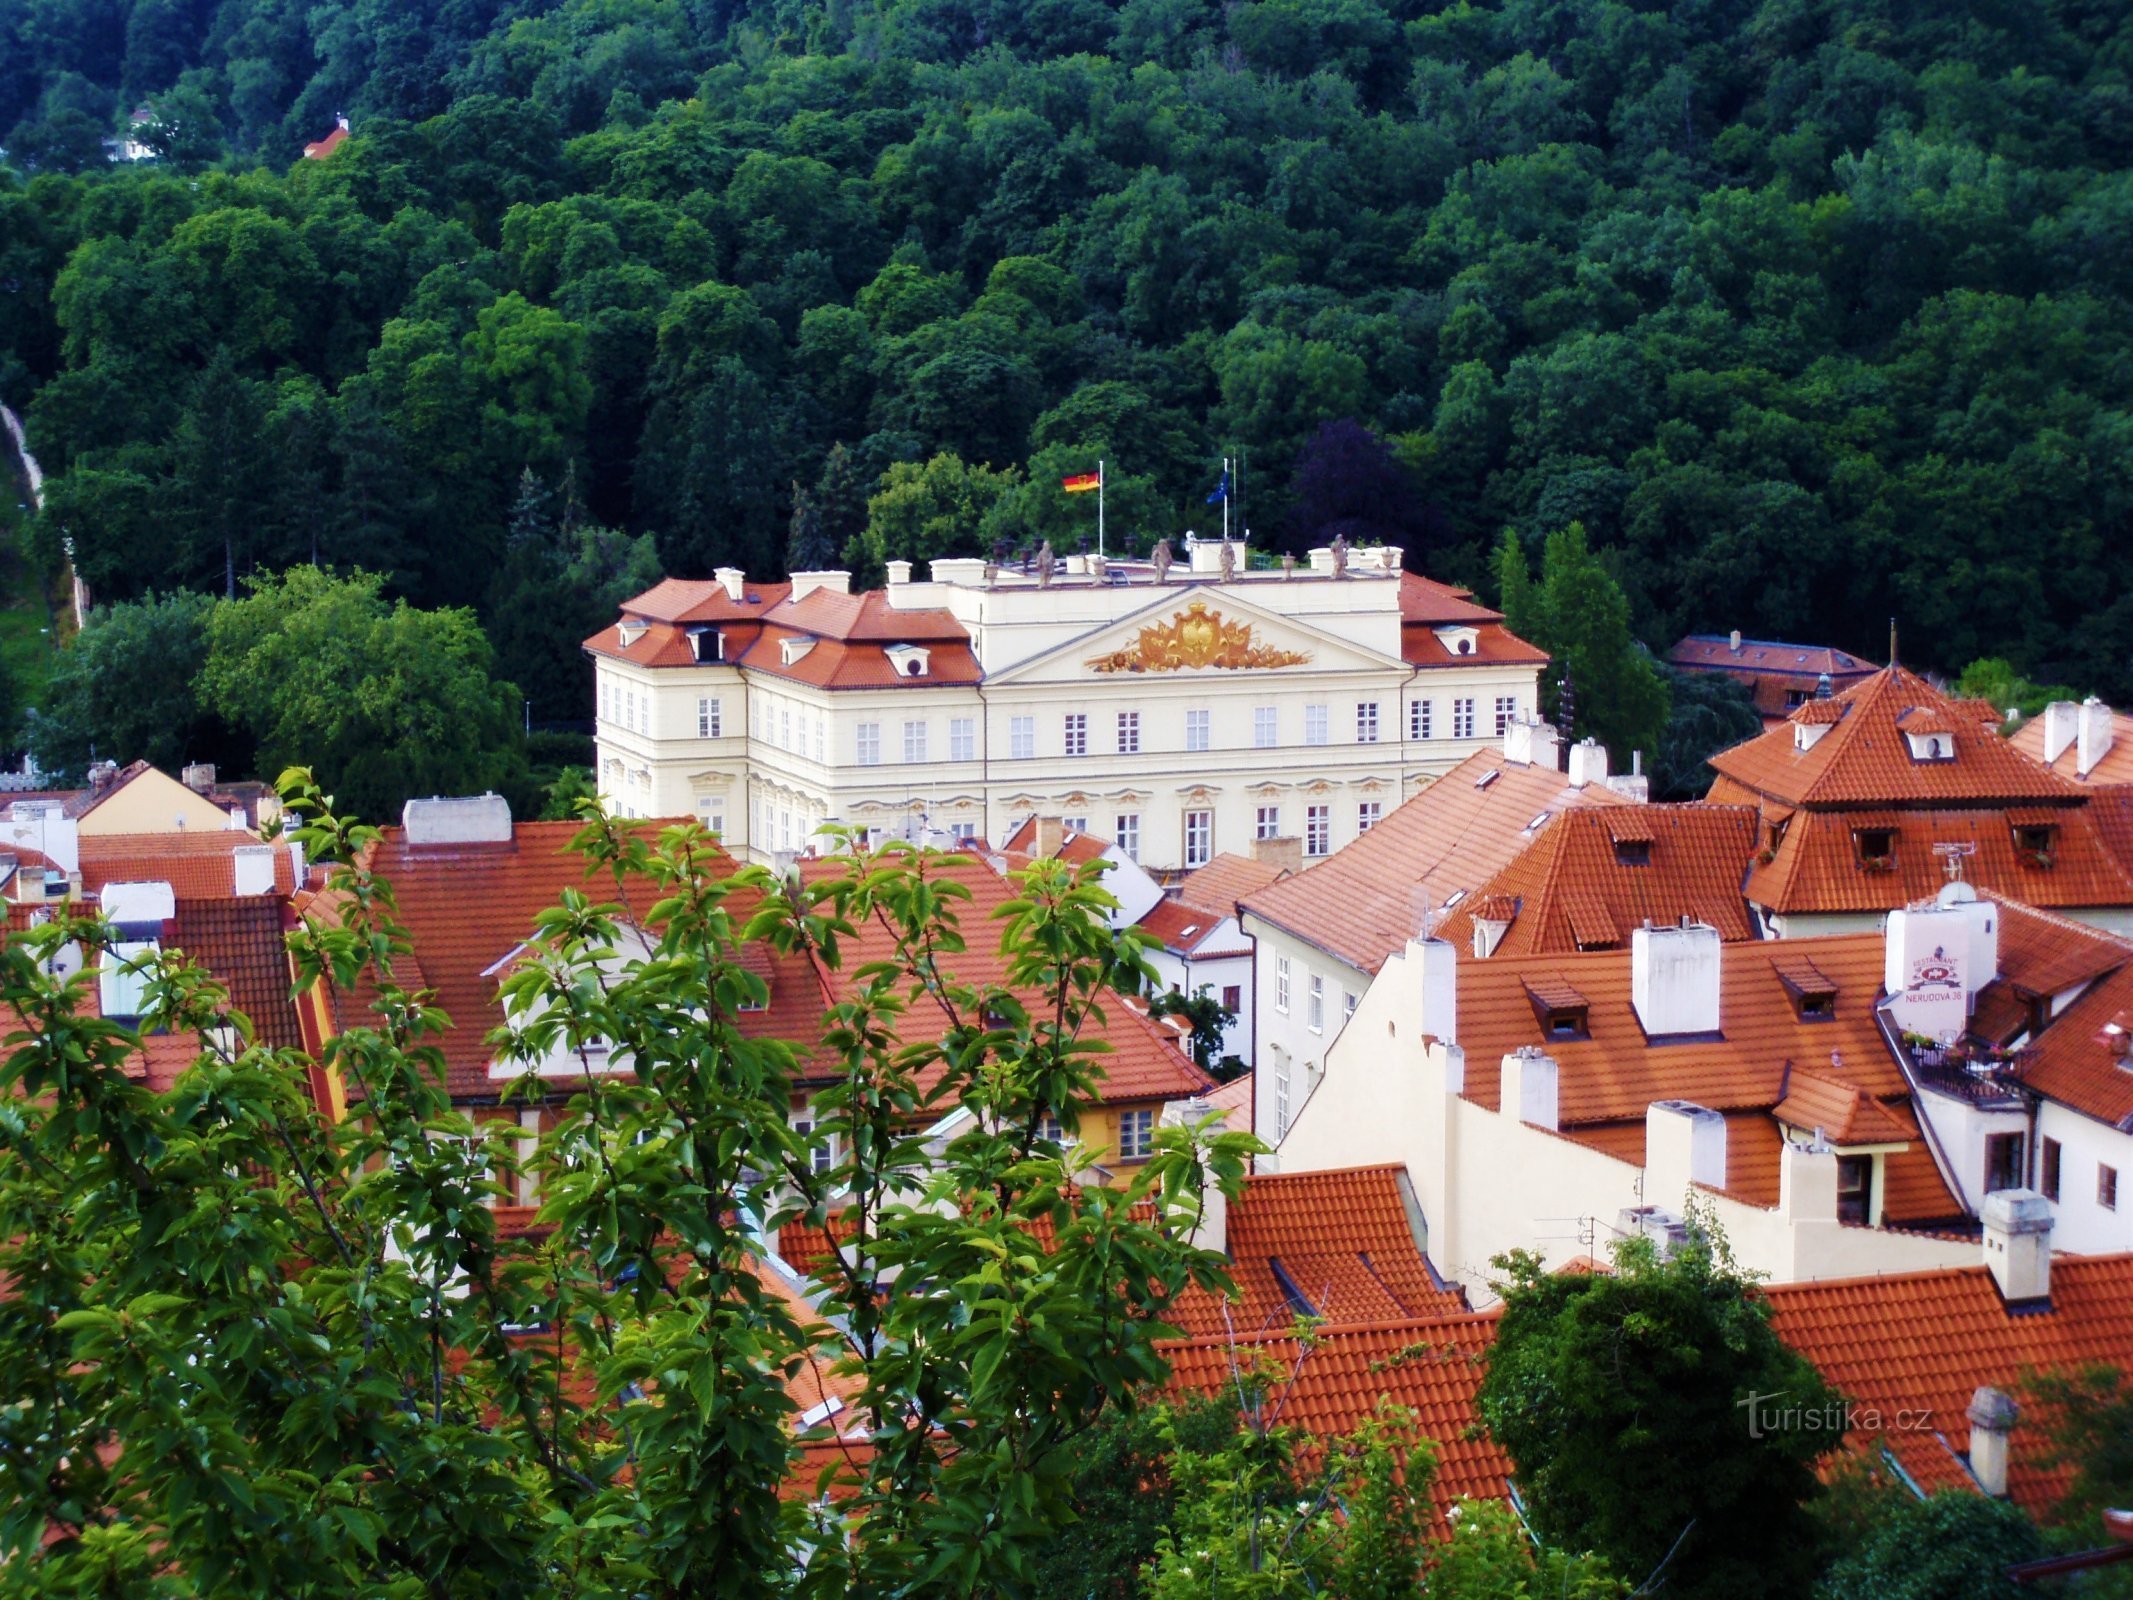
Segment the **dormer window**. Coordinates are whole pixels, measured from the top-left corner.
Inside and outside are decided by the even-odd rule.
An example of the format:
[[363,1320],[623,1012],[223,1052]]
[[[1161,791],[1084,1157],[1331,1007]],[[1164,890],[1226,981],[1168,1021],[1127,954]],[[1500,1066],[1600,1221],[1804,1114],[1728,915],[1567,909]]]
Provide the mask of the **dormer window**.
[[1810,961],[1802,957],[1787,956],[1773,963],[1774,971],[1790,997],[1797,1021],[1809,1023],[1835,1020],[1836,984]]
[[1647,867],[1651,861],[1652,841],[1644,838],[1619,838],[1613,841],[1616,863],[1628,867]]
[[1803,753],[1812,749],[1830,730],[1831,725],[1825,722],[1794,723],[1794,739],[1796,752]]
[[699,663],[724,661],[723,632],[719,629],[699,626],[690,628],[687,632],[693,660]]
[[1527,984],[1527,996],[1547,1042],[1577,1041],[1589,1038],[1589,1000],[1565,982]]
[[634,619],[627,619],[618,624],[618,643],[624,649],[628,649],[644,636],[649,626],[646,622]]
[[900,678],[920,678],[928,676],[930,671],[930,649],[903,644],[886,647],[885,653],[891,664],[893,672]]
[[1469,626],[1441,626],[1433,630],[1436,637],[1447,653],[1454,656],[1470,656],[1475,653],[1478,642],[1478,630]]
[[1953,740],[1949,734],[1937,732],[1919,733],[1907,731],[1905,735],[1914,761],[1953,761],[1955,754]]
[[2055,823],[2023,821],[2015,823],[2012,829],[2013,839],[2018,860],[2025,866],[2048,869],[2052,864],[2057,831]]
[[814,646],[816,640],[806,637],[787,637],[781,641],[781,665],[789,667],[805,657]]
[[1882,827],[1854,829],[1854,836],[1859,862],[1863,869],[1869,871],[1893,871],[1897,829]]

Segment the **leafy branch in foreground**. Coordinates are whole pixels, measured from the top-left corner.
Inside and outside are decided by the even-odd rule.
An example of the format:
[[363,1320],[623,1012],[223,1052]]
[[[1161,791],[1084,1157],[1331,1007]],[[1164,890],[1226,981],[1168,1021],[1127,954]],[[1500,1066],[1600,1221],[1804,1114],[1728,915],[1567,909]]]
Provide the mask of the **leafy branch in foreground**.
[[[160,1594],[726,1596],[1017,1593],[1036,1544],[1065,1518],[1074,1438],[1162,1375],[1156,1320],[1187,1285],[1219,1286],[1221,1258],[1188,1244],[1206,1184],[1238,1190],[1249,1137],[1170,1128],[1126,1189],[1086,1188],[1067,1149],[1043,1137],[1048,1112],[1071,1118],[1100,1072],[1103,1007],[1144,976],[1136,949],[1112,939],[1094,874],[1050,861],[1024,872],[997,928],[963,928],[960,889],[939,858],[892,847],[800,888],[732,863],[692,825],[651,835],[593,816],[578,839],[591,882],[547,912],[507,979],[498,1057],[525,1069],[513,1093],[544,1105],[537,1138],[453,1106],[438,1041],[447,1028],[371,858],[377,832],[336,817],[304,773],[283,783],[305,849],[334,870],[289,941],[297,988],[331,985],[342,1025],[316,1059],[261,1043],[204,971],[173,950],[127,957],[111,924],[63,915],[0,948],[0,996],[14,1017],[0,1074],[0,1331],[0,1591]],[[741,1019],[765,999],[764,950],[838,971],[862,924],[889,931],[892,954],[846,973],[816,1039],[755,1038]],[[764,1259],[778,1230],[803,1219],[836,1226],[807,1300],[783,1291]],[[838,1433],[802,1434],[785,1379],[813,1365],[848,1386]],[[136,1027],[89,1005],[99,964],[130,959],[146,984]],[[197,1042],[198,1054],[165,1091],[140,1080],[143,1039],[162,1032]],[[956,957],[981,940],[1000,947],[999,983],[962,982]],[[808,1443],[827,1497],[781,1493]],[[313,1077],[338,1077],[354,1109],[341,1121],[320,1112]],[[493,1203],[538,1195],[533,1227],[499,1230]],[[790,1116],[802,1070],[819,1089],[806,1132]],[[970,1112],[946,1140],[922,1132],[955,1106]]]

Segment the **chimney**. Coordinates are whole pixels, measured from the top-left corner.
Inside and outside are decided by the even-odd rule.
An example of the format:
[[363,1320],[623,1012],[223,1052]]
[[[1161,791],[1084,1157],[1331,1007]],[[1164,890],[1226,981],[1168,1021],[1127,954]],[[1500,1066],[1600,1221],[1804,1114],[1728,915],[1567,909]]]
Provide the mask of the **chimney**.
[[[1203,1187],[1200,1198],[1200,1212],[1190,1233],[1190,1243],[1197,1248],[1227,1254],[1227,1197],[1216,1183],[1209,1181]],[[1205,1099],[1196,1097],[1167,1103],[1161,1111],[1159,1120],[1166,1126],[1175,1125],[1190,1129],[1216,1113],[1215,1108]],[[1221,1123],[1211,1131],[1222,1132]]]
[[1609,775],[1609,757],[1605,747],[1589,737],[1571,746],[1568,753],[1567,779],[1571,788],[1582,788],[1593,783],[1605,783]]
[[1514,1112],[1522,1122],[1553,1131],[1559,1129],[1559,1069],[1556,1061],[1533,1046],[1522,1046],[1514,1053],[1503,1057],[1499,1092],[1501,1109]]
[[2081,707],[2072,701],[2054,701],[2047,705],[2043,714],[2044,724],[2043,759],[2048,763],[2055,762],[2078,738]]
[[1739,655],[1742,649],[1742,635],[1740,629],[1735,629],[1730,632],[1729,643],[1729,649],[1732,654]]
[[1647,1177],[1646,1192],[1659,1197],[1685,1192],[1693,1184],[1723,1190],[1727,1180],[1727,1129],[1721,1113],[1684,1100],[1663,1100],[1648,1105],[1645,1168]]
[[1409,957],[1418,963],[1421,992],[1420,1031],[1448,1044],[1455,1043],[1458,1037],[1457,1014],[1457,951],[1448,941],[1431,938],[1414,938],[1408,944]]
[[181,780],[185,787],[203,795],[209,794],[216,787],[217,769],[213,763],[196,763],[187,765],[182,769]]
[[1945,885],[1932,906],[1904,908],[1889,913],[1885,927],[1884,986],[1890,1018],[1902,1029],[1939,1040],[1953,1039],[1968,1025],[1972,997],[1996,977],[1999,915],[1996,903],[1980,900],[1967,882]]
[[913,562],[906,560],[890,560],[885,563],[887,582],[891,587],[909,585],[912,580]]
[[238,897],[254,896],[273,893],[275,883],[277,850],[271,844],[238,847],[233,853],[234,892]]
[[1519,765],[1553,769],[1557,766],[1557,748],[1560,736],[1555,727],[1536,718],[1515,717],[1507,724],[1504,736],[1505,761]]
[[1037,858],[1049,858],[1059,855],[1065,840],[1064,820],[1058,817],[1039,816],[1035,820],[1035,838],[1032,853]]
[[1838,1162],[1834,1151],[1823,1141],[1807,1144],[1788,1141],[1781,1148],[1779,1213],[1787,1222],[1838,1222]]
[[291,863],[294,889],[301,890],[308,886],[308,867],[303,842],[293,838],[288,841],[287,847]]
[[1302,839],[1295,836],[1269,838],[1254,838],[1251,847],[1252,859],[1261,863],[1277,867],[1290,874],[1300,872],[1303,868]]
[[1721,1030],[1720,1003],[1722,972],[1722,941],[1717,931],[1708,925],[1694,924],[1658,929],[1647,925],[1631,932],[1632,1002],[1643,1029],[1649,1039],[1714,1034]]
[[2077,752],[2076,776],[2086,779],[2111,748],[2115,737],[2115,720],[2111,707],[2091,696],[2081,704],[2078,711]]
[[817,590],[825,590],[838,594],[849,594],[850,576],[849,571],[829,570],[814,570],[790,572],[791,598],[796,601]]
[[1823,700],[1827,700],[1833,697],[1833,686],[1830,674],[1825,670],[1818,677],[1815,698]]
[[1970,1423],[1969,1462],[1971,1472],[1983,1493],[1992,1498],[2006,1498],[2008,1491],[2008,1474],[2011,1434],[2020,1413],[2017,1405],[2005,1392],[1989,1386],[1978,1386],[1965,1413]]
[[2027,1188],[1988,1192],[1979,1210],[1983,1226],[1984,1260],[2008,1309],[2049,1309],[2052,1209],[2043,1196]]
[[109,791],[116,780],[118,768],[114,761],[106,760],[90,764],[87,775],[91,794],[100,795]]
[[745,575],[742,569],[731,567],[719,567],[714,570],[714,578],[724,589],[729,599],[737,603],[744,599]]
[[409,846],[426,846],[483,843],[509,843],[513,838],[513,823],[508,801],[492,792],[476,797],[436,797],[408,800],[403,808],[402,826]]

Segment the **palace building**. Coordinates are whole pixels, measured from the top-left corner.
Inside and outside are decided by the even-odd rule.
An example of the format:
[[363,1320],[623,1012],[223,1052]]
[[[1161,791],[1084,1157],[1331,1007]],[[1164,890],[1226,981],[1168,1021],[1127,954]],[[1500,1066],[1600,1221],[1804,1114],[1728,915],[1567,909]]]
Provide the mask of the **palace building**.
[[886,588],[852,594],[846,572],[796,572],[789,582],[756,583],[729,567],[707,581],[669,579],[625,604],[620,620],[586,642],[596,664],[599,795],[624,817],[696,816],[748,860],[819,849],[825,826],[862,828],[872,839],[1003,840],[1032,815],[1064,818],[1162,875],[1190,870],[1261,839],[1298,838],[1306,861],[1330,856],[1439,775],[1534,714],[1543,655],[1465,591],[1404,571],[1397,548],[1313,550],[1307,562],[1250,571],[1242,544],[1197,543],[1181,561],[1114,562],[1082,555],[1003,568],[978,559],[936,559],[921,583],[908,562],[889,562]]

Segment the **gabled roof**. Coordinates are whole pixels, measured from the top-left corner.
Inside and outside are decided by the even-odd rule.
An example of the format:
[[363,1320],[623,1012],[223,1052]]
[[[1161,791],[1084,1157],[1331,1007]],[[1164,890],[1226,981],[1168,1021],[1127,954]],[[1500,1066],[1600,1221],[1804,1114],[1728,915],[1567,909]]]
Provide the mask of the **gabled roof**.
[[1827,1071],[1790,1067],[1783,1081],[1783,1096],[1772,1111],[1777,1121],[1805,1133],[1822,1135],[1831,1145],[1843,1147],[1907,1142],[1918,1137],[1916,1130],[1852,1082]]
[[[1079,864],[1102,859],[1107,853],[1107,842],[1079,829],[1064,831],[1059,847],[1055,853],[1060,859]],[[1027,859],[1037,859],[1040,818],[1033,815],[1017,827],[1001,847],[1002,853]]]
[[[1469,590],[1436,581],[1404,569],[1399,577],[1403,660],[1414,667],[1449,667],[1507,663],[1542,665],[1548,660],[1546,652],[1518,637],[1503,625],[1502,613],[1477,603]],[[1476,632],[1466,655],[1449,648],[1436,632],[1436,628],[1471,628]]]
[[1473,754],[1336,853],[1302,872],[1243,896],[1242,909],[1367,973],[1373,973],[1431,917],[1476,890],[1528,845],[1556,814],[1574,806],[1626,806],[1627,799],[1600,783],[1574,789],[1554,767],[1515,764],[1494,747]]
[[275,1046],[300,1049],[304,1042],[292,996],[293,976],[285,941],[284,904],[280,897],[259,895],[206,900],[178,899],[170,944],[207,968],[229,992],[229,1005],[249,1018],[260,1041]]
[[2025,1087],[2045,1098],[2119,1129],[2133,1130],[2133,1055],[2120,1055],[2120,1041],[2133,1035],[2133,967],[2121,967],[2098,981],[2057,1016],[2031,1042],[2031,1054],[2023,1079]]
[[1834,693],[1878,670],[1875,665],[1845,651],[1829,647],[1742,638],[1737,652],[1729,634],[1696,634],[1681,639],[1667,652],[1666,661],[1675,669],[1719,673],[1748,685],[1755,708],[1768,723],[1786,717],[1805,694],[1811,698],[1826,674]]
[[1251,954],[1251,942],[1235,932],[1218,946],[1209,943],[1217,930],[1232,923],[1223,913],[1195,908],[1175,899],[1165,898],[1156,902],[1136,924],[1140,931],[1154,938],[1164,948],[1184,958],[1199,959]]
[[686,624],[759,618],[789,597],[790,583],[744,583],[742,599],[735,600],[719,581],[666,578],[650,589],[622,603],[624,615],[647,620]]
[[1472,949],[1474,918],[1509,922],[1493,957],[1625,946],[1633,930],[1647,922],[1675,926],[1684,915],[1718,929],[1729,942],[1757,937],[1740,887],[1756,842],[1756,813],[1749,807],[1693,804],[1570,809],[1540,831],[1530,844],[1452,912],[1438,934],[1463,952]]
[[[1979,808],[2028,801],[2065,801],[2078,792],[2067,782],[2028,759],[1931,685],[1900,666],[1889,666],[1820,705],[1839,707],[1840,718],[1807,750],[1797,750],[1793,727],[1784,724],[1710,758],[1712,767],[1748,791],[1792,805],[1817,808],[1932,805]],[[1920,711],[1939,713],[1938,726],[1953,739],[1954,757],[1947,760],[1914,760],[1901,720]]]
[[1227,1304],[1197,1290],[1184,1299],[1172,1320],[1190,1334],[1214,1334],[1230,1328],[1241,1334],[1279,1333],[1303,1313],[1335,1326],[1461,1312],[1466,1306],[1456,1290],[1438,1284],[1415,1236],[1402,1166],[1381,1166],[1287,1174],[1255,1173],[1227,1214],[1227,1250],[1241,1299]]
[[[1764,1290],[1778,1334],[1848,1399],[1854,1427],[1846,1442],[1859,1451],[1888,1450],[1921,1491],[1976,1489],[1962,1456],[1969,1449],[1966,1410],[1978,1386],[1995,1386],[2022,1402],[2024,1380],[2046,1372],[2074,1372],[2100,1363],[2133,1371],[2133,1256],[2061,1257],[2052,1260],[2050,1308],[2010,1312],[1985,1266],[1856,1279],[1773,1285]],[[2026,1417],[2011,1433],[2010,1498],[2033,1514],[2048,1511],[2070,1486],[2072,1468],[2046,1464],[2051,1441]]]

